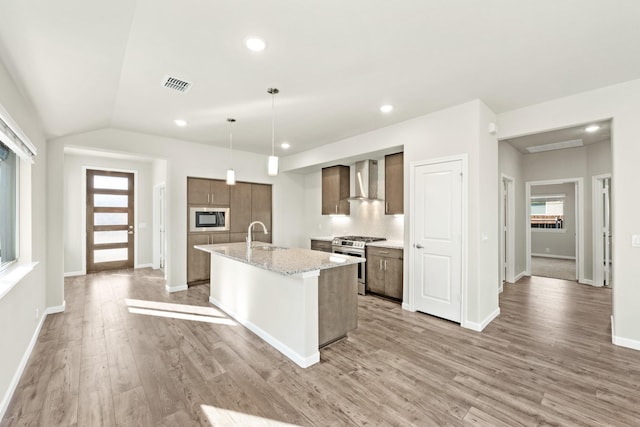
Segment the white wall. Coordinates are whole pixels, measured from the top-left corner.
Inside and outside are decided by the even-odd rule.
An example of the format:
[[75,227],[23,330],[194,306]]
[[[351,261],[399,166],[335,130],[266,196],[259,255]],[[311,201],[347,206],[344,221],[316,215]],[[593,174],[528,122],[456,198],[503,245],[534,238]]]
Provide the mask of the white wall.
[[503,113],[498,116],[499,128],[499,138],[503,139],[588,123],[605,119],[612,118],[612,172],[613,176],[612,197],[613,251],[615,258],[613,265],[613,274],[616,279],[616,284],[613,291],[613,317],[614,343],[640,349],[640,285],[636,267],[640,258],[640,248],[630,246],[632,235],[640,234],[640,199],[636,198],[637,191],[638,173],[637,160],[640,156],[640,145],[637,138],[640,133],[640,80],[635,80]]
[[[18,380],[15,376],[32,339],[34,339],[44,315],[47,304],[46,272],[47,268],[46,243],[46,226],[41,213],[46,212],[45,174],[46,170],[47,148],[41,124],[32,105],[23,98],[20,91],[13,82],[4,66],[0,62],[0,103],[36,147],[38,154],[33,165],[21,164],[28,179],[22,181],[21,186],[26,188],[21,209],[21,256],[31,254],[31,260],[39,262],[34,270],[18,283],[5,295],[0,300],[0,340],[2,347],[0,354],[0,417],[2,417],[9,395]],[[39,214],[32,216],[28,205],[32,211]],[[24,233],[24,229],[30,229],[30,233]]]
[[[187,176],[224,179],[228,165],[228,152],[223,148],[115,129],[105,129],[56,139],[48,142],[52,159],[62,155],[65,146],[78,147],[144,156],[153,158],[166,159],[167,163],[166,181],[167,197],[167,260],[166,271],[169,288],[180,288],[186,286],[186,243],[187,231],[186,196]],[[304,207],[300,202],[303,198],[303,177],[294,173],[282,173],[275,177],[269,177],[266,173],[267,156],[235,151],[234,156],[236,175],[238,180],[273,184],[273,236],[275,244],[300,247],[307,244],[308,233],[303,230]],[[49,229],[54,243],[50,251],[63,252],[63,242],[62,227],[65,210],[61,204],[57,205],[50,199],[52,224]],[[60,270],[51,275],[51,285],[56,291],[56,296],[63,301],[62,266],[64,261],[61,257],[54,261],[60,264]],[[61,167],[51,167],[49,182],[62,182],[63,172]],[[50,188],[52,198],[62,198],[62,184],[60,188]]]
[[85,257],[85,224],[86,206],[85,202],[86,184],[85,170],[94,168],[136,172],[136,179],[134,215],[135,216],[136,256],[134,260],[135,266],[143,266],[152,264],[152,226],[153,220],[152,216],[153,170],[153,164],[151,160],[144,161],[65,153],[64,160],[64,209],[65,213],[63,222],[64,236],[64,274],[77,274],[86,272]]
[[[404,240],[404,216],[385,215],[385,206],[383,201],[350,201],[350,216],[337,216],[321,215],[322,181],[321,170],[304,175],[305,205],[305,218],[306,222],[305,229],[309,231],[309,237],[318,236],[364,235],[369,236],[384,237],[388,240]],[[378,161],[378,198],[385,200],[385,173],[384,158],[373,157],[370,159]],[[350,168],[350,196],[355,195],[355,168],[353,164],[346,163]]]
[[[566,183],[564,184],[536,185],[531,187],[531,195],[556,195],[565,194],[564,207],[564,226],[562,230],[537,229],[531,228],[531,255],[552,256],[566,258],[576,258],[575,246],[576,238],[576,226],[575,215],[576,211],[575,196],[575,183]],[[586,227],[585,231],[589,232],[589,227]]]
[[514,214],[515,218],[514,229],[514,273],[516,278],[522,275],[526,272],[526,202],[525,180],[523,176],[523,155],[511,145],[505,142],[499,142],[499,180],[503,173],[514,180],[514,203],[515,207]]

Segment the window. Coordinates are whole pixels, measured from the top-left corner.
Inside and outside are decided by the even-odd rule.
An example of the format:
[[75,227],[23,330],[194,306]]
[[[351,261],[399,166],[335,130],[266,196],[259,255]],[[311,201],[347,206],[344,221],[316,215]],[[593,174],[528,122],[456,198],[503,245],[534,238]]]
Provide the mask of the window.
[[[30,166],[33,162],[33,158],[36,154],[36,149],[26,136],[19,128],[6,110],[0,104],[0,272],[4,275],[11,270],[8,267],[15,262],[30,262],[30,259],[21,259],[19,251],[20,245],[20,221],[21,215],[19,201],[30,192]],[[6,290],[7,280],[0,289],[0,298]],[[26,217],[31,218],[31,212],[22,212]],[[15,280],[16,275],[14,273],[11,283]]]
[[18,219],[17,215],[18,211],[18,172],[19,162],[15,153],[6,145],[0,142],[0,271],[4,269],[18,258]]
[[565,195],[537,195],[535,196],[531,196],[531,208],[530,212],[531,226],[532,229],[545,229],[560,230],[565,228],[564,221],[564,207]]

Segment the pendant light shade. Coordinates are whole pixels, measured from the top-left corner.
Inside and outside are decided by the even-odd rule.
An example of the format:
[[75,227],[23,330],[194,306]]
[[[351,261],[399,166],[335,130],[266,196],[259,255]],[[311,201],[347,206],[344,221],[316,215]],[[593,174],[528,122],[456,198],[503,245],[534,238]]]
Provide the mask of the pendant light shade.
[[277,176],[278,174],[278,157],[273,155],[268,157],[268,175],[271,176]]
[[229,148],[230,155],[229,164],[229,168],[226,174],[226,181],[227,185],[236,185],[235,172],[232,167],[233,163],[232,138],[232,125],[236,120],[233,118],[228,118],[227,120],[229,123],[229,141],[230,139]]
[[268,159],[268,176],[278,176],[278,158],[275,154],[275,95],[279,93],[279,90],[276,88],[270,88],[266,91],[272,95],[272,152]]

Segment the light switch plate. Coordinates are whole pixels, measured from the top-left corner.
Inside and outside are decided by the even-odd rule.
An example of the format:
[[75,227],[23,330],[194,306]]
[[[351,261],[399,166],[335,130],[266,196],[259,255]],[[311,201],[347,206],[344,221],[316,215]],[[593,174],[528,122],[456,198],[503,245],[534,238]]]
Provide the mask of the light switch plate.
[[640,247],[640,235],[638,234],[634,234],[633,236],[632,234],[631,245],[633,247]]

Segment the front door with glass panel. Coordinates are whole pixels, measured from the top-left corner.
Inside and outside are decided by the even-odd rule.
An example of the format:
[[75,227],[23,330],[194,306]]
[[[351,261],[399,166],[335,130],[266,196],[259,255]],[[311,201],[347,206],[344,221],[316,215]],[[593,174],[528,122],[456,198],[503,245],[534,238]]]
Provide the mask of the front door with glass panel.
[[134,175],[130,173],[96,170],[87,170],[86,228],[87,238],[87,273],[114,269],[133,268],[134,264]]

